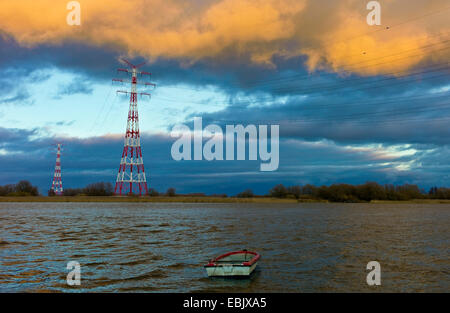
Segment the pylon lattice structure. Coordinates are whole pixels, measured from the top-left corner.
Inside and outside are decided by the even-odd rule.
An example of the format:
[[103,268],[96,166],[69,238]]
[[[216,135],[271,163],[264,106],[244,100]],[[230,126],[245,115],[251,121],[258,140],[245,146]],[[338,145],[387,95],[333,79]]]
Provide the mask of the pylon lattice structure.
[[118,72],[124,72],[131,75],[131,80],[117,79],[112,80],[116,82],[127,83],[131,83],[131,91],[117,90],[118,93],[130,94],[130,99],[127,126],[124,141],[124,146],[118,172],[114,193],[117,195],[133,195],[135,190],[140,196],[144,195],[148,195],[148,190],[142,155],[142,151],[140,141],[139,122],[137,100],[138,94],[142,96],[151,96],[146,92],[137,92],[137,84],[147,87],[151,86],[155,87],[155,84],[148,82],[138,83],[138,76],[151,75],[150,73],[137,70],[146,63],[134,65],[126,60],[122,60],[130,67],[127,69],[118,69]]
[[53,179],[51,190],[53,190],[56,196],[57,195],[62,195],[63,193],[62,181],[61,174],[61,144],[57,144],[57,151],[56,162]]

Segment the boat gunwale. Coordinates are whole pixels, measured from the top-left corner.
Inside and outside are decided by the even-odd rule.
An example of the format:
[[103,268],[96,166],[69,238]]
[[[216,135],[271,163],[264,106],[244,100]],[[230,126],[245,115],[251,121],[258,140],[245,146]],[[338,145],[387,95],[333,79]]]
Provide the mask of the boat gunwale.
[[[258,253],[250,251],[240,250],[242,251],[235,251],[226,253],[217,257],[213,259],[207,264],[203,267],[212,267],[231,266],[245,266],[249,267],[251,266],[259,260],[261,256]],[[221,259],[231,255],[235,255],[236,254],[251,254],[255,256],[251,259],[251,260],[240,263],[230,264],[219,264],[215,263],[217,262]]]

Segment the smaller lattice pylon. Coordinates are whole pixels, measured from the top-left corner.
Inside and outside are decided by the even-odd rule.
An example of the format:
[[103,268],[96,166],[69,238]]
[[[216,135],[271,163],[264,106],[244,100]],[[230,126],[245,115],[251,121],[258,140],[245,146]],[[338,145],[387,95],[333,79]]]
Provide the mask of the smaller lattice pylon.
[[63,191],[61,173],[61,148],[62,144],[57,144],[57,152],[56,161],[53,179],[51,190],[56,194],[54,195],[63,195]]

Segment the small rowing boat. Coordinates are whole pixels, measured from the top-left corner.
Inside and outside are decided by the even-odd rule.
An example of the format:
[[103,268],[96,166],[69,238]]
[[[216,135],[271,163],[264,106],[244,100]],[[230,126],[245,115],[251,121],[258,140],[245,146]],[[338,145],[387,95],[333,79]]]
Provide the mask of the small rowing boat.
[[254,271],[261,256],[258,253],[245,250],[240,251],[236,251],[227,253],[219,256],[209,261],[209,263],[204,266],[207,272],[208,276],[248,276]]

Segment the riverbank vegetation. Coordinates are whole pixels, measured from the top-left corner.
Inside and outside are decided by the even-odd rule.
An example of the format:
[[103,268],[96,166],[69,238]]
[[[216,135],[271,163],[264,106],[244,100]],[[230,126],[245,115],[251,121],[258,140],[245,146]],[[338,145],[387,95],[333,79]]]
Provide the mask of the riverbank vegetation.
[[[97,182],[99,183],[94,183],[90,184],[83,188],[72,188],[64,189],[63,191],[63,195],[71,197],[83,195],[84,196],[111,196],[114,194],[112,184],[108,182]],[[47,195],[51,196],[55,196],[54,191],[53,193],[50,189]]]
[[272,188],[269,192],[269,196],[277,198],[290,198],[316,200],[326,200],[330,202],[359,202],[382,201],[406,201],[431,199],[450,200],[450,188],[440,187],[433,187],[427,192],[416,185],[407,184],[396,186],[391,184],[381,185],[375,182],[369,182],[359,185],[339,184],[335,184],[328,186],[322,186],[318,187],[313,185],[295,186],[286,187],[280,184]]
[[0,196],[7,196],[11,197],[24,196],[39,196],[38,188],[32,185],[30,182],[24,180],[22,181],[21,181],[16,184],[10,184],[2,186],[0,186]]
[[102,182],[90,184],[83,188],[71,188],[65,189],[62,196],[56,196],[52,191],[48,192],[49,197],[40,196],[37,188],[27,181],[22,181],[14,185],[0,186],[0,201],[29,201],[70,202],[199,202],[216,202],[220,203],[239,202],[249,203],[280,202],[294,203],[299,202],[342,202],[351,203],[366,202],[387,203],[395,201],[422,203],[450,203],[450,188],[440,187],[433,187],[426,191],[415,185],[406,184],[397,186],[391,185],[383,185],[373,182],[369,182],[360,185],[336,184],[325,186],[304,185],[286,186],[279,184],[270,189],[267,195],[255,195],[251,189],[247,189],[233,196],[229,196],[225,194],[215,194],[207,195],[203,193],[178,194],[174,188],[169,188],[164,192],[159,192],[153,188],[149,188],[149,196],[144,197],[130,196],[114,196],[113,184],[106,182]]

